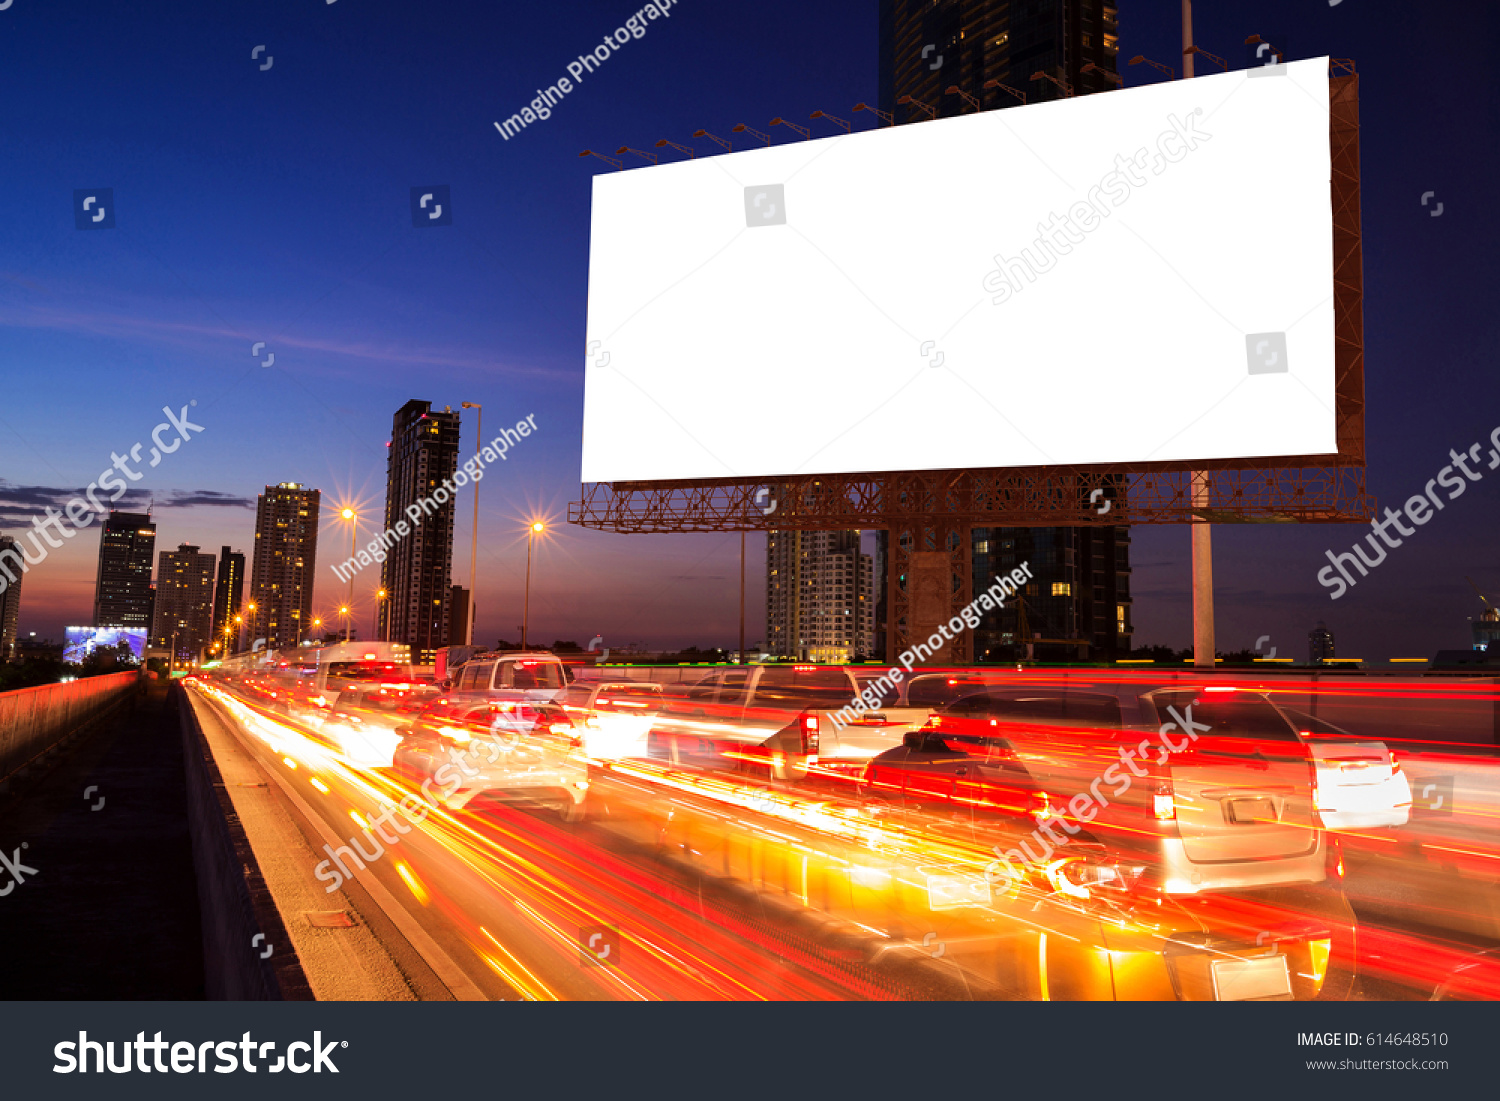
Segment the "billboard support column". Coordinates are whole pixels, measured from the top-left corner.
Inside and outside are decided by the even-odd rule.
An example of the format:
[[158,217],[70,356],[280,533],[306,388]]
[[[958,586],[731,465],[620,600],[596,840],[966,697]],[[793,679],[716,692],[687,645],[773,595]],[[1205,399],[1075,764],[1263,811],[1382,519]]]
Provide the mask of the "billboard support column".
[[1192,572],[1194,667],[1213,669],[1215,665],[1215,651],[1211,527],[1206,518],[1210,500],[1208,472],[1196,471],[1192,475],[1192,503],[1195,521],[1191,526],[1192,540]]

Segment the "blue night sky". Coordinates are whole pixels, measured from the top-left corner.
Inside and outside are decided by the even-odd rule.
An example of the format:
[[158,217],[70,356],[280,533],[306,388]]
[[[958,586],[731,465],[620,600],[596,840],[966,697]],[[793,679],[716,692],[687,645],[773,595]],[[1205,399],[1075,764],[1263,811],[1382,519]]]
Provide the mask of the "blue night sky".
[[[298,0],[193,4],[15,1],[0,17],[0,529],[17,533],[40,506],[72,494],[189,400],[203,432],[134,485],[156,496],[160,546],[252,547],[254,497],[268,482],[301,481],[325,492],[316,610],[327,612],[343,590],[326,568],[349,539],[331,507],[351,500],[373,520],[381,510],[391,414],[408,399],[484,403],[486,434],[533,413],[540,429],[482,484],[478,638],[514,637],[521,610],[526,521],[544,515],[556,524],[538,552],[532,595],[533,638],[733,646],[737,630],[738,535],[614,536],[563,523],[578,486],[591,175],[608,168],[578,151],[691,140],[692,131],[834,112],[877,98],[876,4],[870,0],[684,0],[582,82],[547,119],[505,142],[495,128],[640,6],[591,0],[545,5]],[[1500,426],[1495,278],[1496,87],[1480,6],[1304,1],[1198,6],[1197,42],[1241,68],[1246,35],[1259,32],[1297,56],[1353,57],[1361,74],[1369,486],[1381,505],[1401,506],[1460,451]],[[1258,635],[1298,656],[1315,621],[1326,618],[1343,654],[1384,659],[1467,645],[1466,618],[1480,609],[1463,575],[1500,597],[1496,540],[1500,469],[1446,509],[1337,603],[1315,581],[1326,547],[1345,551],[1364,531],[1353,526],[1215,528],[1220,649],[1252,648]],[[1187,530],[1139,527],[1134,536],[1136,642],[1190,644]],[[30,572],[24,584],[21,629],[45,636],[90,618],[98,537],[92,528]],[[1121,66],[1128,87],[1154,75],[1122,61],[1138,53],[1179,66],[1178,0],[1120,0]],[[112,187],[117,228],[92,232],[74,229],[73,191]],[[412,186],[448,185],[454,224],[418,231],[409,216]],[[762,638],[764,537],[751,536],[748,640]],[[467,582],[470,503],[464,492],[455,537],[455,581]],[[1441,218],[1419,205],[1427,190],[1445,205]],[[276,358],[268,369],[250,355],[256,341]]]

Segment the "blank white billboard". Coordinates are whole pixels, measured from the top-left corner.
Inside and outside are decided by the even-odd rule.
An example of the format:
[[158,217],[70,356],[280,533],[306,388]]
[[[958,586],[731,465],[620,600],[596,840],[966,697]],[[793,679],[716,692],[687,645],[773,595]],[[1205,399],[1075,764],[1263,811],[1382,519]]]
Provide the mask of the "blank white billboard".
[[1335,453],[1334,318],[1327,62],[1325,58],[601,174],[593,182],[582,481],[773,477],[797,474],[1218,459]]

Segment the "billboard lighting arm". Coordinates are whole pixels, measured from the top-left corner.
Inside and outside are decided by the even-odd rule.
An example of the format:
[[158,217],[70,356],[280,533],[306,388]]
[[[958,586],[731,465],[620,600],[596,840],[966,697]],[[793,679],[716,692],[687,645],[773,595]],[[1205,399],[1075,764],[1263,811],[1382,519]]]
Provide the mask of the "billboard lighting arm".
[[670,146],[675,149],[686,154],[691,159],[695,159],[695,151],[689,147],[684,146],[666,139],[661,139],[656,144],[656,148],[661,148],[665,146]]
[[1074,95],[1072,87],[1065,81],[1041,71],[1037,71],[1031,75],[1030,80],[1034,82],[1041,79],[1048,80],[1058,87],[1063,93],[1065,97],[1070,97]]
[[623,162],[594,152],[586,149],[579,154],[582,159],[591,156],[595,157],[607,163],[617,170],[623,168]]
[[896,101],[900,105],[907,105],[914,106],[926,112],[930,119],[936,119],[937,115],[936,109],[925,103],[909,95],[903,95]]
[[732,128],[732,133],[743,133],[747,132],[756,137],[762,140],[768,148],[771,144],[771,137],[767,134],[758,131],[743,124],[738,124]]
[[1156,62],[1141,55],[1136,55],[1126,63],[1131,66],[1144,63],[1164,74],[1168,80],[1176,80],[1176,70],[1172,67]]
[[615,151],[617,156],[621,156],[628,152],[633,153],[655,165],[659,163],[659,156],[655,154],[645,152],[623,145]]
[[877,108],[870,107],[866,104],[862,102],[857,104],[853,108],[853,112],[858,112],[868,110],[875,114],[885,125],[889,126],[894,125],[894,115],[882,111]]
[[981,109],[980,102],[978,98],[962,90],[956,85],[950,85],[945,91],[946,95],[959,95],[968,106],[976,111]]
[[1269,47],[1272,54],[1276,57],[1285,60],[1284,56],[1281,51],[1277,50],[1275,46],[1265,40],[1259,34],[1252,34],[1245,39],[1245,45],[1255,45],[1264,43]]
[[785,125],[799,134],[805,140],[810,137],[810,128],[804,127],[778,116],[771,120],[770,126]]
[[1102,68],[1093,62],[1089,62],[1081,68],[1080,72],[1084,73],[1097,72],[1107,81],[1117,85],[1122,84],[1124,80],[1116,73]]
[[1006,85],[995,79],[992,79],[985,82],[983,86],[984,91],[997,88],[1010,94],[1018,99],[1023,106],[1027,103],[1027,94],[1010,86]]
[[707,138],[722,147],[725,152],[732,152],[732,147],[731,143],[710,133],[701,128],[692,135],[695,138]]
[[852,131],[852,124],[849,122],[836,117],[819,110],[814,112],[810,115],[810,119],[816,119],[825,118],[842,127],[846,134]]
[[1223,71],[1228,72],[1227,62],[1223,59],[1195,45],[1190,45],[1183,50],[1184,55],[1201,56],[1208,59],[1218,65]]

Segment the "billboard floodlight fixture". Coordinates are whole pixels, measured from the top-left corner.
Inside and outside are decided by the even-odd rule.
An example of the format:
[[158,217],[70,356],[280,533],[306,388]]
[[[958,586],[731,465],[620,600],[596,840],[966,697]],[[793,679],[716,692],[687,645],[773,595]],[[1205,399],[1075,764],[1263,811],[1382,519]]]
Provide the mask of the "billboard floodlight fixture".
[[761,132],[749,127],[745,124],[738,124],[732,128],[732,132],[737,133],[743,133],[747,132],[756,137],[762,140],[765,145],[769,147],[771,144],[771,139],[769,135]]
[[694,132],[693,137],[698,138],[707,138],[720,146],[727,152],[732,152],[732,147],[731,143],[710,133],[703,129]]
[[1142,55],[1137,55],[1130,59],[1127,64],[1133,66],[1139,64],[1144,63],[1165,74],[1168,80],[1176,80],[1176,72],[1174,68],[1157,62],[1147,58]]

